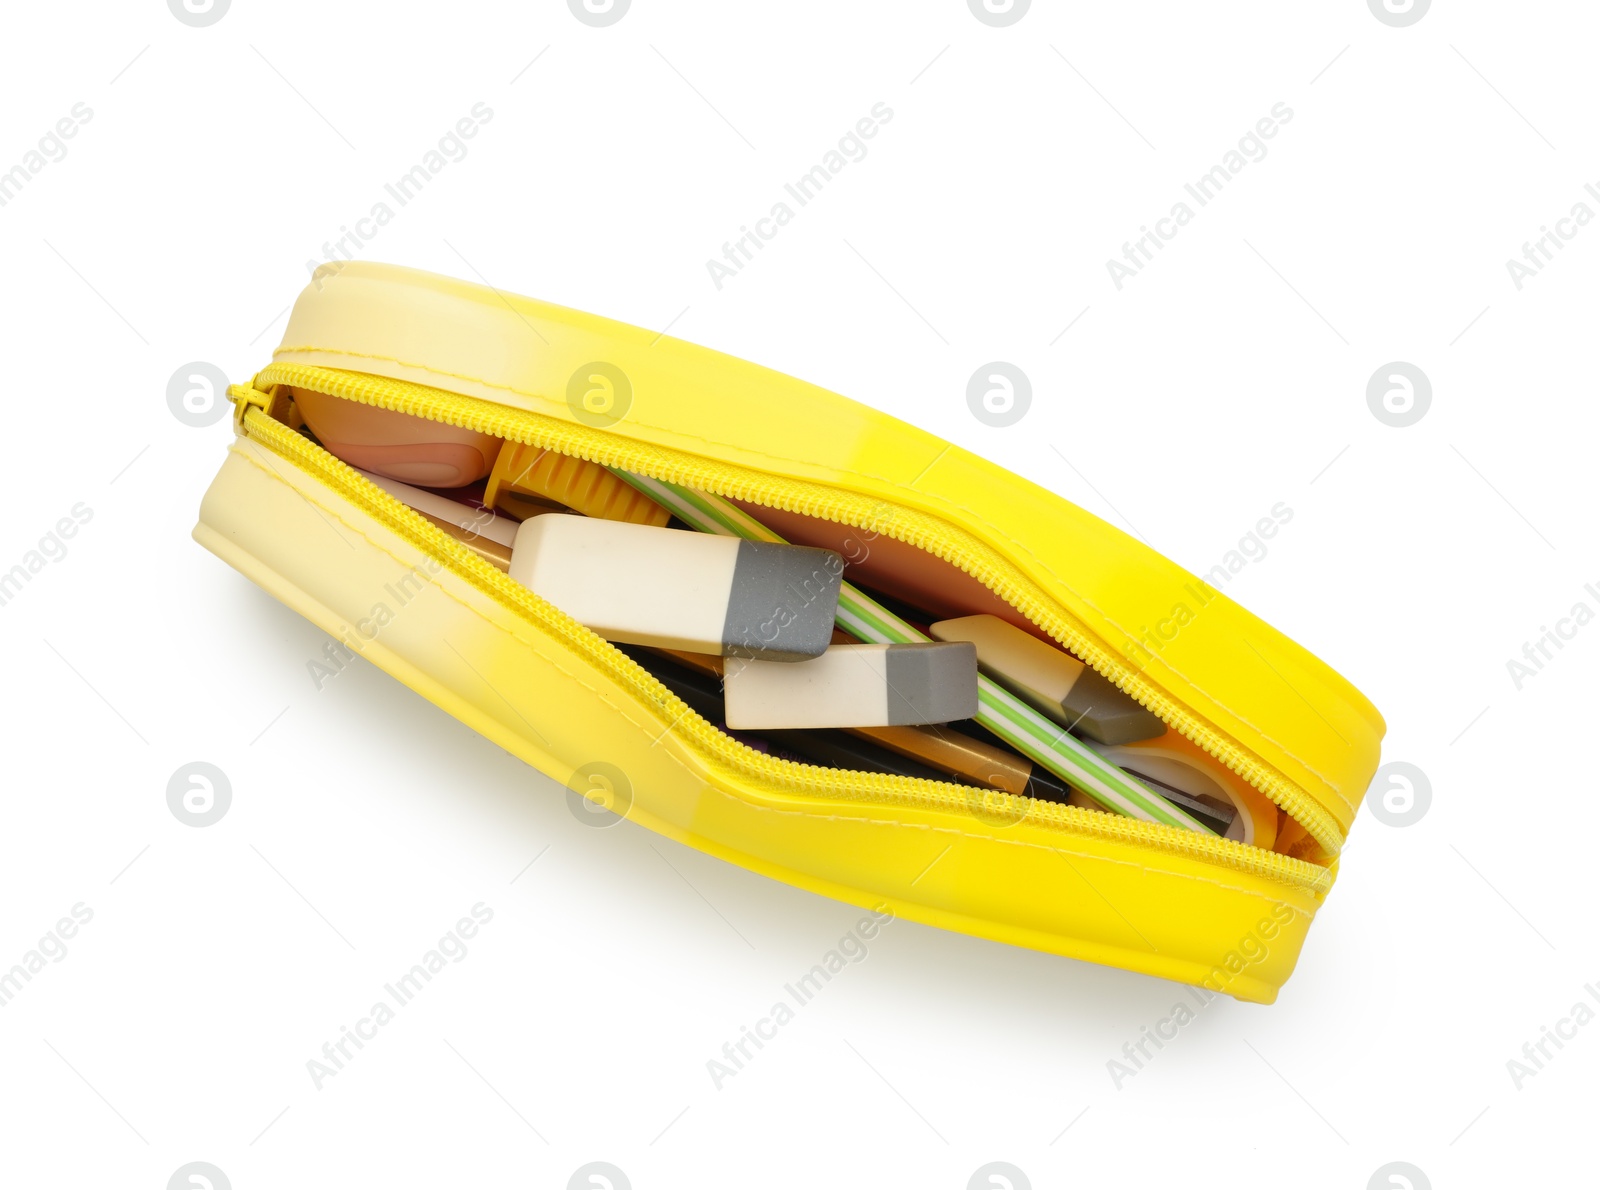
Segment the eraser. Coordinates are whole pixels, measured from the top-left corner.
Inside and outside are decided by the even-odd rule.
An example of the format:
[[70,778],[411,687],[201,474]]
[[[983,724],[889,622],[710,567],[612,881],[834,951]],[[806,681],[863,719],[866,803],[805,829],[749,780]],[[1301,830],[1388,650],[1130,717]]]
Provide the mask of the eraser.
[[579,458],[508,440],[501,448],[486,485],[484,502],[492,507],[506,507],[512,512],[529,500],[554,503],[596,518],[665,527],[671,515],[666,509],[612,474],[607,468]]
[[[946,780],[944,772],[906,758],[857,735],[842,731],[772,731],[759,736],[729,730],[730,735],[741,742],[785,759],[829,767],[935,780]],[[678,652],[662,653],[623,644],[622,649],[701,717],[726,729],[719,662],[706,655]]]
[[969,641],[977,647],[978,663],[983,672],[1053,720],[1102,744],[1122,744],[1159,737],[1167,730],[1164,722],[1106,679],[1069,654],[991,615],[977,615],[940,621],[930,626],[930,635],[941,641]]
[[[1065,803],[1070,789],[1046,769],[1014,751],[989,741],[995,738],[973,721],[911,726],[859,726],[846,729],[851,734],[869,740],[946,779],[985,786],[1017,795]],[[725,664],[719,657],[668,650],[661,655],[720,683]],[[846,634],[835,632],[834,645],[855,643]],[[780,731],[772,737],[776,741],[786,733]],[[919,775],[907,769],[904,775]]]
[[976,649],[969,644],[862,644],[834,646],[815,659],[782,666],[753,660],[725,667],[724,684],[728,725],[736,729],[774,729],[909,725],[947,722],[972,717],[978,709]]
[[472,483],[488,474],[500,451],[501,440],[482,433],[307,390],[294,389],[295,406],[323,447],[350,465],[406,482],[451,489]]
[[706,653],[794,663],[823,654],[831,639],[843,561],[829,551],[579,516],[551,515],[523,521],[513,544],[510,576],[608,640]]

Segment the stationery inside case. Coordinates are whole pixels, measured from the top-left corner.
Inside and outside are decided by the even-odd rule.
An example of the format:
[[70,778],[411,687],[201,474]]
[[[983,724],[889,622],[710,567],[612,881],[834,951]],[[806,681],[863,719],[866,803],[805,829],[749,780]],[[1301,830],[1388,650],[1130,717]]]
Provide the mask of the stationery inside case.
[[[271,416],[350,465],[487,563],[518,578],[517,543],[536,536],[527,523],[543,517],[593,517],[657,534],[667,529],[693,535],[702,504],[783,542],[837,555],[842,565],[838,619],[828,650],[935,647],[975,649],[982,691],[976,713],[937,722],[865,723],[849,727],[737,726],[741,715],[749,720],[754,674],[777,683],[779,706],[761,722],[783,724],[783,686],[801,672],[779,662],[698,651],[620,630],[596,630],[725,737],[777,759],[826,768],[936,781],[1111,814],[1115,808],[1097,786],[1055,759],[1064,749],[1156,800],[1195,830],[1295,858],[1318,860],[1321,852],[1303,826],[1243,778],[1119,689],[1117,674],[1099,673],[978,579],[933,553],[881,531],[658,484],[574,456],[303,388],[278,386],[269,405]],[[859,617],[882,622],[915,644],[870,644]],[[861,698],[860,679],[840,686],[838,699]],[[670,554],[689,539],[651,537]],[[660,602],[678,597],[662,584],[653,594]],[[650,593],[650,573],[639,573],[636,586]],[[546,541],[571,536],[539,532]],[[660,498],[669,489],[683,500]]]

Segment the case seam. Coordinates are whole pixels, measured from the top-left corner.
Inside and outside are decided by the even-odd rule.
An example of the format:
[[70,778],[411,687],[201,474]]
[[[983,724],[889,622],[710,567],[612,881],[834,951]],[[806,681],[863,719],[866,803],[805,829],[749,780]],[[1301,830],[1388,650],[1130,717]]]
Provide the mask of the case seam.
[[[1065,857],[1071,854],[1081,859],[1132,868],[1152,876],[1194,880],[1212,885],[1224,891],[1252,897],[1274,905],[1284,905],[1298,916],[1304,916],[1309,922],[1314,915],[1289,902],[1259,891],[1205,877],[1197,877],[1155,868],[1135,861],[1104,856],[1089,856],[1042,844],[997,836],[979,835],[953,827],[929,823],[913,823],[891,818],[840,815],[835,813],[824,814],[774,806],[755,805],[756,810],[819,819],[861,823],[874,826],[891,826],[959,836],[989,843],[1058,852]],[[706,781],[706,787],[724,798],[746,805],[752,805],[735,795]]]

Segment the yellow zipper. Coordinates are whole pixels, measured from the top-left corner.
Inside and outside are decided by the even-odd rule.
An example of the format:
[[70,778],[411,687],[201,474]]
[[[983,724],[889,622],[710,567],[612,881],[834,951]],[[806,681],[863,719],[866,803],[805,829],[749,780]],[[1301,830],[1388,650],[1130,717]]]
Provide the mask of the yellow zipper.
[[[1331,854],[1336,854],[1343,836],[1332,816],[1303,791],[1249,758],[1098,645],[991,546],[935,517],[895,506],[886,518],[882,501],[813,483],[772,476],[464,395],[373,375],[294,364],[272,364],[247,385],[232,386],[237,429],[298,465],[397,533],[452,564],[459,574],[577,652],[663,714],[703,757],[778,790],[971,812],[973,790],[945,782],[823,768],[775,760],[734,740],[692,712],[642,667],[372,484],[327,451],[273,417],[276,386],[304,389],[508,439],[767,507],[809,515],[890,536],[933,554],[976,578],[1102,674],[1285,809]],[[1324,894],[1333,882],[1330,869],[1238,842],[1115,815],[985,790],[984,803],[994,814],[1064,831],[1131,841],[1282,881]]]

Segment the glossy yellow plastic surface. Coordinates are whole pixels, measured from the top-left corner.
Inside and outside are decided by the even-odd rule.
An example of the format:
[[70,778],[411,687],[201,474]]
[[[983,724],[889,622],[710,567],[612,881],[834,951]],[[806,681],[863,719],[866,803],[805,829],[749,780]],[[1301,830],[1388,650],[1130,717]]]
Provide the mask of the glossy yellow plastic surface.
[[[1243,999],[1270,1002],[1292,969],[1376,760],[1384,724],[1372,705],[1325,664],[1229,600],[1099,519],[959,448],[816,386],[653,332],[413,270],[356,263],[323,268],[297,303],[273,366],[303,385],[328,369],[360,388],[358,373],[428,386],[407,410],[467,424],[488,401],[505,415],[492,431],[530,441],[556,434],[569,452],[872,528],[938,553],[968,570],[1284,808],[1317,840],[1307,863],[1220,841],[1209,850],[1110,815],[1037,803],[1000,809],[956,786],[759,761],[669,727],[679,710],[606,656],[621,656],[581,628],[510,596],[441,534],[431,538],[330,457],[253,409],[203,505],[196,539],[327,630],[359,641],[385,610],[363,654],[488,737],[562,781],[597,760],[628,775],[631,820],[736,863],[836,898],[973,934],[1212,987]],[[600,425],[582,397],[597,362],[625,377]]]

